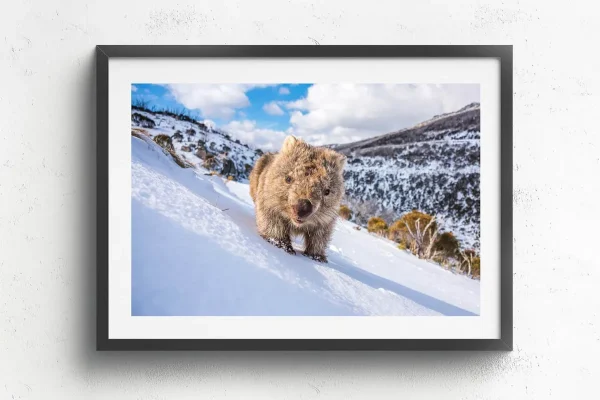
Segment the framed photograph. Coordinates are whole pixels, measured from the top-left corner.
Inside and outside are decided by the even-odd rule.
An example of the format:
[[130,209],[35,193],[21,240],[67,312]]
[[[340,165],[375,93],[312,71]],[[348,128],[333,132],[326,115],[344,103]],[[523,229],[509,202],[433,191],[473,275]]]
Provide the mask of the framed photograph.
[[512,46],[97,46],[97,350],[512,350]]

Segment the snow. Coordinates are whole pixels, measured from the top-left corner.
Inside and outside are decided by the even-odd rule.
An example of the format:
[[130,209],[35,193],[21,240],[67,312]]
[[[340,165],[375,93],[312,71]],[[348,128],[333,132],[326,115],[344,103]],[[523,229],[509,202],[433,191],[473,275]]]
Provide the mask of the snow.
[[[171,137],[177,132],[182,135],[181,139],[173,141],[174,149],[178,155],[193,165],[203,165],[203,160],[195,154],[199,140],[203,142],[212,155],[218,154],[216,162],[222,162],[225,152],[228,158],[232,160],[238,172],[238,178],[246,179],[245,164],[253,165],[258,156],[255,149],[236,141],[227,133],[217,128],[214,122],[209,120],[196,121],[200,124],[204,124],[204,128],[200,125],[186,121],[182,121],[167,115],[132,109],[132,114],[139,114],[155,122],[156,126],[152,128],[142,128],[151,138],[162,133]],[[183,151],[183,147],[191,148],[191,151]],[[220,169],[221,165],[217,164],[214,169]],[[137,127],[133,122],[132,129]],[[187,133],[193,131],[193,134]]]
[[253,207],[247,183],[228,182],[217,176],[210,176],[201,168],[182,169],[164,154],[163,150],[151,140],[132,137],[132,315],[160,315],[265,316],[269,315],[300,316],[403,315],[408,316],[479,315],[479,282],[443,269],[439,265],[418,259],[409,253],[398,249],[393,242],[370,234],[363,229],[358,231],[352,223],[339,220],[328,252],[329,263],[321,264],[300,255],[302,244],[297,241],[293,244],[299,254],[292,256],[264,241],[256,232]]
[[[376,201],[382,213],[386,210],[395,212],[395,219],[415,208],[423,211],[433,213],[439,218],[443,218],[447,223],[440,229],[453,232],[466,248],[478,248],[480,232],[479,204],[479,188],[480,166],[461,154],[478,154],[480,146],[479,132],[471,131],[461,131],[453,133],[442,131],[430,131],[422,135],[433,137],[442,137],[443,139],[417,141],[400,144],[386,144],[352,152],[349,156],[344,172],[346,192],[349,199],[356,201]],[[418,160],[428,154],[426,162]]]

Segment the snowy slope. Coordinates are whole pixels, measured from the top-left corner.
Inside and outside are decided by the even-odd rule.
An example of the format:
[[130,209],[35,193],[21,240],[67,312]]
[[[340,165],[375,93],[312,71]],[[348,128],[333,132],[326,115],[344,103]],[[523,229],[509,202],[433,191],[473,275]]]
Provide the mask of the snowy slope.
[[178,155],[192,164],[202,166],[207,156],[214,158],[215,164],[211,169],[223,173],[224,164],[225,160],[231,160],[234,168],[228,169],[225,175],[230,175],[239,180],[247,180],[251,168],[262,153],[239,141],[234,139],[227,133],[217,128],[211,123],[207,121],[191,121],[181,120],[173,116],[136,109],[132,108],[132,127],[139,127],[152,137],[160,134],[164,134],[172,138],[174,148]]
[[472,103],[455,112],[436,116],[413,127],[357,142],[333,146],[338,151],[347,155],[348,159],[344,174],[348,202],[374,202],[380,213],[391,212],[395,218],[413,209],[417,209],[437,216],[439,221],[443,221],[442,228],[447,231],[453,231],[466,247],[479,248],[480,224],[480,107],[478,103]]
[[[480,154],[480,107],[478,103],[472,103],[455,112],[439,115],[413,127],[356,142],[329,146],[347,155],[348,159],[344,172],[346,198],[358,223],[365,225],[368,218],[377,215],[387,217],[389,223],[415,208],[437,216],[443,231],[453,231],[466,248],[479,248],[480,222]],[[142,128],[151,138],[161,133],[171,137],[175,151],[181,157],[194,166],[205,166],[207,157],[213,161],[208,168],[226,176],[231,176],[240,181],[247,181],[251,168],[262,153],[239,141],[207,121],[200,121],[132,107],[132,128]],[[360,204],[370,203],[364,216],[359,216]]]
[[[362,230],[358,232],[350,222],[339,221],[328,253],[330,262],[322,265],[300,255],[291,256],[261,239],[256,232],[252,205],[246,183],[226,182],[220,177],[204,175],[203,169],[182,169],[163,153],[162,149],[151,140],[132,137],[132,315],[430,315],[471,315],[479,313],[479,282],[447,271],[435,264],[424,261],[396,248],[393,243]],[[296,243],[297,250],[301,250],[301,243]]]

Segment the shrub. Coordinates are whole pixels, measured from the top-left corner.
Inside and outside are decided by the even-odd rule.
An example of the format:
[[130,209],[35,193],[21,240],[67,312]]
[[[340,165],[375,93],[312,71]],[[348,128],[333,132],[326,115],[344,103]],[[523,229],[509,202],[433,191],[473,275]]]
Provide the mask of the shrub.
[[340,217],[346,220],[348,220],[351,218],[352,214],[352,213],[349,207],[345,205],[341,205],[339,211],[339,213]]
[[455,259],[451,258],[447,258],[444,256],[437,253],[432,257],[432,261],[436,262],[438,264],[446,269],[450,268],[451,265],[457,265],[457,263]]
[[132,130],[133,131],[143,134],[147,136],[149,136],[149,134],[147,130],[142,128],[133,127]]
[[234,163],[231,159],[227,158],[223,158],[222,163],[222,167],[221,174],[225,176],[231,175],[236,176],[237,174],[237,170]]
[[144,138],[149,138],[150,136],[146,130],[141,128],[132,128],[131,133],[131,135],[140,139],[144,140]]
[[155,121],[141,114],[137,113],[133,113],[131,116],[131,121],[135,124],[142,127],[147,128],[155,128]]
[[438,236],[433,248],[439,255],[445,258],[457,257],[459,254],[460,245],[457,239],[452,232],[444,232]]
[[195,166],[181,157],[176,153],[172,143],[172,139],[168,135],[160,134],[153,138],[154,142],[164,149],[165,153],[166,154],[170,155],[174,162],[182,168],[190,168]]
[[214,157],[215,156],[207,155],[203,163],[203,167],[208,170],[213,170],[217,163]]
[[379,222],[375,224],[374,224],[371,229],[372,232],[378,234],[382,236],[385,236],[387,233],[388,229],[388,225],[384,222]]
[[390,227],[388,237],[397,242],[404,242],[411,251],[420,258],[432,259],[435,254],[433,247],[436,241],[438,234],[438,227],[434,216],[415,210],[405,214]]
[[235,180],[233,176],[230,175],[227,177],[227,181],[235,181]]
[[195,166],[189,162],[178,155],[173,151],[174,152],[168,152],[168,153],[172,158],[175,163],[182,168],[192,168]]
[[480,276],[480,256],[474,256],[472,262],[472,277],[475,277],[479,278]]
[[172,140],[174,141],[181,142],[183,138],[183,136],[179,130],[177,130],[171,137]]
[[[433,217],[431,215],[414,210],[405,214],[391,225],[389,231],[390,239],[399,242],[403,241],[409,242],[411,238],[410,231],[414,233],[417,229],[417,225],[419,225],[419,229],[423,230],[425,226],[430,223]],[[434,230],[438,229],[435,221],[429,226]],[[430,229],[428,229],[427,236],[430,237]]]
[[199,158],[203,160],[205,160],[207,156],[207,153],[205,149],[201,148],[199,148],[195,153],[195,155]]
[[154,142],[166,150],[170,152],[174,152],[174,148],[172,143],[172,139],[168,135],[162,134],[158,134],[160,135],[157,135],[153,138]]
[[146,100],[141,99],[143,98],[136,98],[132,103],[132,108],[135,109],[144,110],[148,110],[149,102]]
[[460,253],[462,257],[462,261],[460,265],[459,264],[459,269],[464,272],[468,275],[474,277],[480,277],[480,256],[472,249],[462,250],[461,248]]
[[378,217],[373,217],[369,219],[367,226],[368,231],[374,233],[381,235],[385,234],[386,233],[388,229],[388,225],[387,224],[382,218]]
[[406,244],[404,242],[400,242],[402,243],[399,243],[397,247],[398,247],[398,249],[402,250],[406,250],[407,248]]

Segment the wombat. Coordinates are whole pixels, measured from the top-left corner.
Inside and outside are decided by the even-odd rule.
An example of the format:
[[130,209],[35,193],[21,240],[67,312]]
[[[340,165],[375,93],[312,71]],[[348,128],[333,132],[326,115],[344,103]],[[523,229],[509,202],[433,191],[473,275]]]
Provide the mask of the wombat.
[[312,146],[293,136],[287,136],[279,153],[266,153],[256,163],[250,175],[250,193],[255,205],[257,229],[260,235],[271,243],[291,254],[295,254],[291,241],[291,235],[301,235],[304,239],[305,250],[303,254],[319,262],[327,262],[325,251],[331,238],[344,192],[343,171],[346,157],[330,149]]

